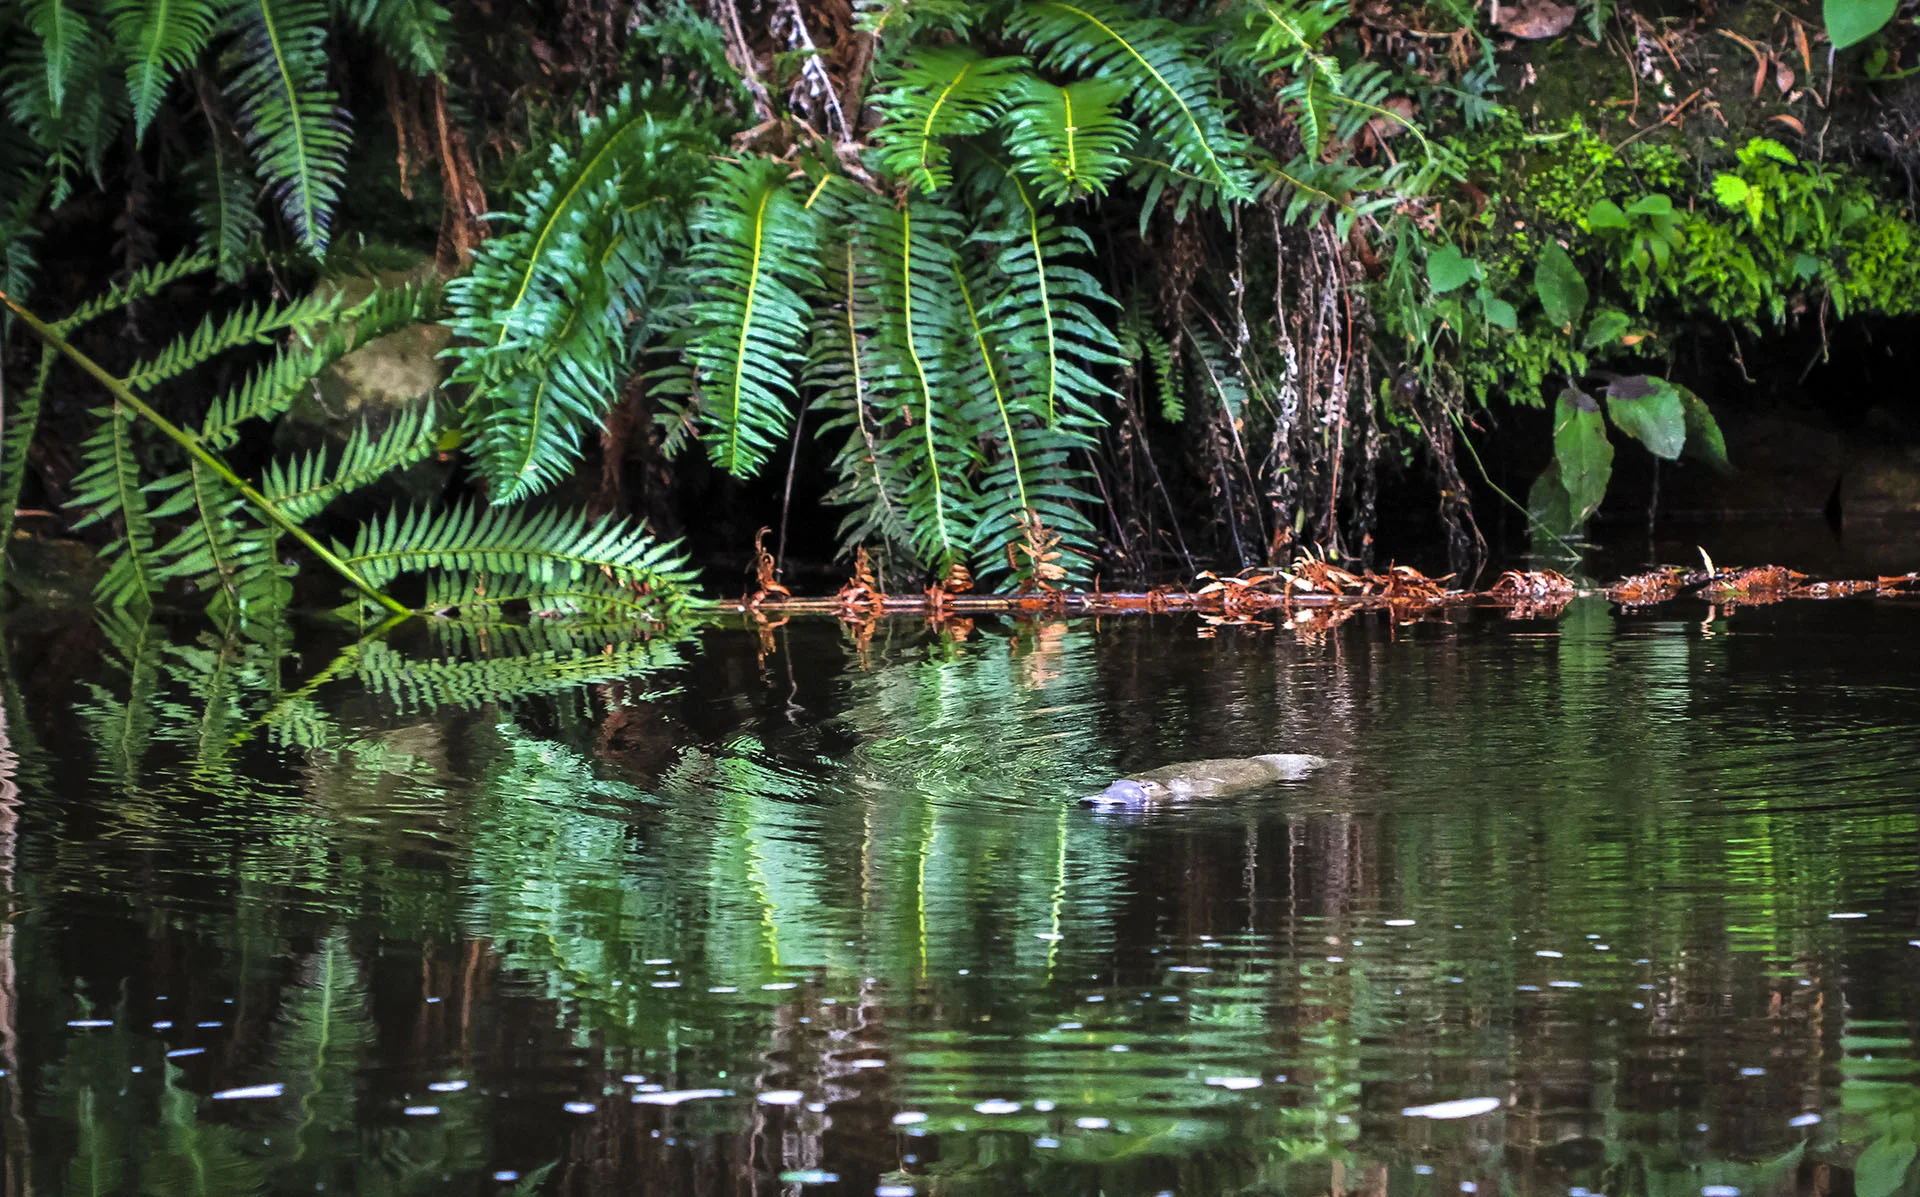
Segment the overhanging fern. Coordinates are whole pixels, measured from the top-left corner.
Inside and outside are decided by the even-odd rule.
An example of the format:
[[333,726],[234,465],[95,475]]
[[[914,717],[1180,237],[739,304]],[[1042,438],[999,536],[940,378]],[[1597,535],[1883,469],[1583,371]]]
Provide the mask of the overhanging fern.
[[1026,64],[1021,58],[986,58],[967,46],[924,47],[904,59],[885,82],[885,90],[875,97],[875,104],[886,116],[872,138],[885,169],[911,186],[932,194],[952,183],[947,138],[979,134],[990,128],[1010,101],[1020,92]]
[[125,60],[126,85],[134,116],[136,137],[143,137],[174,79],[189,70],[210,42],[222,13],[219,5],[208,0],[107,0],[106,13],[118,49]]
[[1231,202],[1251,198],[1253,181],[1242,161],[1247,145],[1245,138],[1231,129],[1226,108],[1217,95],[1213,76],[1189,48],[1190,31],[1169,20],[1139,16],[1107,0],[1044,0],[1017,10],[1007,28],[1044,56],[1044,65],[1060,70],[1086,70],[1096,78],[1113,80],[1127,91],[1140,124],[1169,151],[1171,168],[1198,178],[1220,198]]
[[327,248],[333,211],[341,192],[350,137],[348,119],[336,93],[326,87],[326,5],[319,0],[241,0],[231,9],[230,24],[237,36],[230,55],[235,67],[227,89],[238,104],[249,148],[297,237],[311,252],[322,253]]
[[688,396],[703,430],[709,454],[716,465],[741,478],[757,472],[788,427],[795,394],[795,375],[803,360],[809,309],[800,292],[820,285],[815,263],[819,248],[814,218],[787,185],[788,166],[780,162],[750,159],[722,165],[713,176],[701,214],[697,217],[689,283],[701,298],[688,311],[685,338],[686,371],[672,375],[661,393]]
[[684,240],[683,216],[709,135],[687,120],[660,116],[646,108],[650,96],[626,93],[604,114],[582,116],[577,144],[553,146],[547,166],[512,213],[498,218],[509,230],[482,246],[468,275],[449,284],[450,326],[459,339],[447,353],[456,363],[451,381],[471,388],[462,415],[476,472],[487,484],[494,503],[506,503],[546,490],[570,473],[581,457],[580,439],[607,412],[628,354],[628,325],[645,314],[649,287],[664,255]]

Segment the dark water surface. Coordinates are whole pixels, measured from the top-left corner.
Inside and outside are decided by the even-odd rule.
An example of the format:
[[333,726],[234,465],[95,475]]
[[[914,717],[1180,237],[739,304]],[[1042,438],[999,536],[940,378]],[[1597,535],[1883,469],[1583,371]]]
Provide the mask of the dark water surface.
[[[0,821],[0,1176],[6,1194],[112,1193],[1601,1194],[1917,1193],[1920,1052],[1920,603],[1854,600],[1713,612],[1699,605],[1623,614],[1593,602],[1538,620],[1472,611],[1409,627],[1361,616],[1336,629],[1216,630],[1173,619],[976,627],[959,643],[902,620],[861,640],[831,620],[554,655],[515,665],[512,633],[374,643],[336,660],[325,630],[293,657],[217,644],[199,624],[11,627]],[[1127,769],[1263,751],[1316,751],[1334,762],[1318,776],[1230,801],[1133,818],[1091,813],[1071,801]]]

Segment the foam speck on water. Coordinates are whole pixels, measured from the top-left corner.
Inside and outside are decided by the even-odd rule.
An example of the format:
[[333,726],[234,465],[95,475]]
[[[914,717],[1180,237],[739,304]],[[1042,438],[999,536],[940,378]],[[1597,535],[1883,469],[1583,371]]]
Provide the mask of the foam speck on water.
[[922,1112],[912,1111],[903,1111],[894,1115],[891,1121],[895,1125],[913,1125],[927,1121],[928,1115]]
[[1534,953],[1537,957],[1556,959],[1563,958],[1563,953],[1553,950],[1539,950]]
[[782,1106],[789,1106],[799,1104],[804,1095],[799,1091],[789,1090],[776,1090],[759,1094],[757,1100],[763,1104]]
[[1827,917],[1831,920],[1845,920],[1864,919],[1869,916],[1863,912],[1832,912]]
[[1478,1097],[1405,1108],[1401,1111],[1403,1116],[1439,1120],[1461,1119],[1489,1113],[1501,1107],[1500,1099],[1493,1097]]
[[1081,1129],[1107,1129],[1111,1124],[1108,1118],[1095,1116],[1077,1118],[1074,1125]]
[[1207,1077],[1205,1083],[1209,1086],[1214,1086],[1232,1090],[1245,1090],[1259,1087],[1262,1083],[1259,1077],[1237,1076],[1229,1077]]
[[973,1108],[977,1112],[985,1114],[1008,1114],[1018,1112],[1021,1108],[1020,1103],[996,1099],[976,1103]]
[[403,1109],[403,1114],[407,1116],[434,1116],[440,1113],[440,1107],[431,1105],[421,1105],[419,1106],[408,1106]]
[[1412,919],[1390,919],[1385,921],[1384,925],[1391,927],[1408,927],[1417,925],[1416,920]]
[[429,1083],[428,1087],[430,1091],[439,1092],[457,1092],[465,1090],[469,1082],[462,1080]]
[[230,1089],[217,1092],[212,1095],[212,1100],[240,1100],[270,1098],[283,1096],[285,1086],[281,1083],[264,1084]]
[[583,1115],[592,1113],[596,1108],[594,1103],[582,1101],[572,1101],[564,1104],[563,1109],[570,1113]]
[[1822,1120],[1822,1116],[1817,1113],[1804,1113],[1789,1120],[1789,1127],[1805,1127],[1819,1124]]

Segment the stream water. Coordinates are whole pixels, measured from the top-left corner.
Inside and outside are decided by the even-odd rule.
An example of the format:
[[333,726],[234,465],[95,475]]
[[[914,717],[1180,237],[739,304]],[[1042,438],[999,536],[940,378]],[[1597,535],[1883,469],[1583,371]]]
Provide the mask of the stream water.
[[[1627,614],[1593,601],[1530,619],[1477,610],[1398,627],[1382,616],[1257,630],[1162,619],[973,626],[963,640],[902,620],[860,635],[826,619],[636,644],[415,632],[345,652],[324,628],[285,646],[219,644],[200,625],[12,625],[0,791],[0,1175],[4,1193],[1097,1194],[1914,1194],[1920,1092],[1920,604],[1866,599],[1716,611],[1687,603]],[[1323,754],[1324,771],[1237,798],[1132,816],[1091,812],[1073,801],[1121,773],[1188,759],[1277,751]]]

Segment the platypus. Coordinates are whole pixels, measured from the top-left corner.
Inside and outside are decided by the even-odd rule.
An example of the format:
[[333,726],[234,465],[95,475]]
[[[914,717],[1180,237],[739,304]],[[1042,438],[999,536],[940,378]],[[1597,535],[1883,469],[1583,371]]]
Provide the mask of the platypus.
[[1327,763],[1324,758],[1306,754],[1267,754],[1244,758],[1213,759],[1179,763],[1118,779],[1100,793],[1083,798],[1081,803],[1103,808],[1141,808],[1160,803],[1185,799],[1220,797],[1259,787],[1274,781],[1297,779]]

